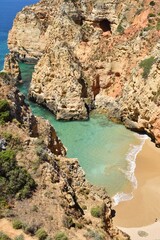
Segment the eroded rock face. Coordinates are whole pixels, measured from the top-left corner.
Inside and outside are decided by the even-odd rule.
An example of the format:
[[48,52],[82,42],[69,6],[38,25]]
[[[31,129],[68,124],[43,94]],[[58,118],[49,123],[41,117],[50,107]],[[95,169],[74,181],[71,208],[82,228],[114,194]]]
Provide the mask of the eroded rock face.
[[[131,122],[135,124],[135,129],[140,130],[144,130],[155,139],[157,146],[159,145],[160,130],[159,126],[160,114],[160,106],[159,97],[160,81],[159,83],[160,72],[157,66],[158,64],[158,56],[155,57],[153,52],[150,56],[154,56],[155,61],[155,62],[147,79],[141,79],[141,73],[138,73],[138,71],[133,71],[132,78],[129,83],[124,86],[123,91],[122,97],[121,97],[119,102],[119,106],[121,117],[127,127],[127,122]],[[133,128],[130,125],[129,128]]]
[[[159,48],[159,34],[160,8],[157,0],[154,6],[148,1],[131,1],[129,0],[112,2],[108,0],[102,1],[52,1],[44,0],[34,6],[25,8],[22,12],[17,15],[12,29],[9,36],[9,46],[12,52],[16,52],[22,55],[28,54],[28,58],[40,59],[32,79],[30,90],[30,96],[38,102],[46,106],[56,114],[57,119],[83,119],[87,118],[87,111],[85,105],[90,111],[93,107],[106,109],[111,117],[116,118],[124,123],[128,127],[140,131],[145,131],[155,139],[157,146],[160,142],[159,137],[160,133],[159,126]],[[143,61],[151,58],[155,59],[152,64],[145,62],[145,67]],[[28,31],[33,32],[35,29],[36,36],[28,37]],[[22,13],[22,19],[27,19],[20,22],[19,18]],[[16,34],[20,30],[23,34]],[[145,72],[148,71],[147,76]]]
[[47,147],[51,152],[57,156],[62,155],[60,156],[65,156],[66,154],[66,150],[59,138],[58,138],[54,128],[46,121],[40,118],[35,117],[32,113],[29,107],[25,102],[25,98],[23,94],[19,92],[19,90],[14,86],[5,82],[7,81],[5,80],[6,76],[0,76],[0,89],[1,87],[0,99],[5,99],[9,102],[10,108],[10,115],[12,120],[14,119],[15,123],[21,128],[25,128],[25,133],[29,135],[28,136],[36,138],[38,137],[42,137]]
[[[107,194],[105,189],[95,187],[88,183],[85,178],[85,174],[79,164],[77,159],[71,159],[66,157],[66,149],[58,138],[54,129],[48,122],[43,119],[35,117],[31,112],[29,108],[25,103],[23,97],[16,88],[6,83],[5,76],[0,77],[0,86],[2,91],[0,93],[0,100],[5,99],[9,104],[12,118],[0,126],[0,147],[4,151],[10,149],[15,151],[17,164],[24,168],[29,172],[36,183],[36,188],[33,195],[25,199],[18,200],[13,198],[8,204],[10,213],[9,219],[12,220],[15,216],[29,227],[39,228],[39,226],[43,227],[50,237],[55,238],[56,233],[62,231],[72,239],[84,240],[90,238],[91,234],[95,235],[101,239],[116,239],[129,240],[129,236],[125,234],[113,226],[112,220],[113,214],[111,199]],[[91,211],[93,206],[100,209],[100,213],[99,218],[94,217]],[[1,214],[6,214],[6,207],[1,207]]]
[[46,106],[55,114],[57,119],[87,119],[88,115],[87,110],[85,106],[85,102],[82,96],[83,94],[82,89],[83,87],[80,83],[83,79],[81,67],[77,59],[73,54],[71,49],[65,44],[57,44],[54,48],[49,50],[49,53],[44,55],[40,60],[37,65],[32,80],[30,87],[30,98],[36,100],[40,104],[42,104]]
[[9,34],[8,43],[9,48],[12,52],[17,53],[17,57],[21,60],[29,62],[33,62],[37,61],[44,52],[44,50],[46,45],[45,36],[44,36],[46,32],[46,22],[48,18],[48,11],[43,11],[43,13],[40,12],[41,8],[35,9],[37,8],[33,6],[32,8],[28,7],[24,8],[22,12],[18,13],[16,18],[14,22],[14,26],[12,29]]
[[7,74],[14,84],[15,83],[16,83],[20,81],[21,79],[21,74],[18,62],[16,59],[14,54],[10,53],[11,54],[6,55],[4,65],[3,71]]

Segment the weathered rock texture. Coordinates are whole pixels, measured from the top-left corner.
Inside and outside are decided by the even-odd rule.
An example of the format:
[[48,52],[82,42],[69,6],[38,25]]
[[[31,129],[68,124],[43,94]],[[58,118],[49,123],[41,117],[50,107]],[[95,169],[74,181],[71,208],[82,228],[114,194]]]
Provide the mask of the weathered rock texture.
[[58,138],[54,129],[49,123],[48,121],[45,121],[40,118],[35,117],[32,113],[29,107],[25,102],[25,98],[14,85],[9,84],[8,81],[6,84],[6,75],[0,75],[0,88],[1,90],[0,99],[7,99],[10,105],[10,116],[12,121],[13,121],[19,126],[24,129],[26,134],[27,134],[31,137],[37,138],[38,137],[42,137],[48,149],[53,153],[58,156],[60,155],[65,157],[66,153],[66,149]]
[[9,53],[11,54],[8,54],[6,55],[4,65],[3,72],[7,74],[7,75],[10,79],[10,82],[11,80],[13,84],[15,84],[21,80],[21,74],[18,62],[16,58],[15,59],[15,54]]
[[85,106],[85,102],[83,98],[83,87],[80,83],[85,84],[82,76],[82,72],[81,67],[77,60],[73,54],[71,49],[64,43],[54,46],[54,49],[50,49],[49,54],[45,54],[39,61],[37,65],[36,64],[35,74],[33,74],[33,79],[32,83],[30,87],[30,98],[35,99],[40,104],[46,105],[48,108],[56,114],[57,119],[87,119],[87,110]]
[[[12,118],[0,127],[0,138],[6,143],[4,151],[7,149],[13,149],[16,153],[16,159],[19,165],[25,167],[37,184],[37,188],[32,197],[19,201],[16,199],[10,199],[8,206],[3,209],[1,204],[0,209],[1,217],[8,216],[11,220],[18,219],[26,226],[26,231],[31,232],[35,231],[39,228],[44,228],[49,236],[54,238],[57,232],[62,231],[68,236],[68,239],[76,240],[91,239],[95,236],[100,239],[123,239],[129,239],[129,237],[116,228],[113,227],[112,218],[114,214],[112,209],[111,200],[104,189],[94,187],[86,181],[84,172],[79,165],[78,160],[66,158],[66,151],[63,145],[57,136],[52,126],[44,120],[36,117],[32,115],[27,105],[25,104],[23,96],[14,88],[10,85],[6,85],[5,76],[0,76],[0,86],[2,90],[0,93],[0,100],[6,99],[10,106],[10,114]],[[91,211],[92,207],[99,207],[100,211],[99,219],[91,215]]]
[[112,1],[108,0],[80,1],[54,1],[44,0],[33,6],[24,8],[21,13],[18,14],[16,18],[8,40],[10,50],[17,56],[18,54],[21,59],[32,59],[39,60],[34,73],[30,88],[30,96],[39,103],[45,105],[55,114],[58,119],[84,119],[88,117],[88,111],[94,107],[106,109],[111,117],[116,118],[121,121],[129,128],[140,131],[146,131],[155,141],[158,147],[160,143],[160,112],[159,101],[160,87],[159,80],[160,24],[160,6],[158,0],[152,1],[145,0],[141,1],[132,1],[128,0]]

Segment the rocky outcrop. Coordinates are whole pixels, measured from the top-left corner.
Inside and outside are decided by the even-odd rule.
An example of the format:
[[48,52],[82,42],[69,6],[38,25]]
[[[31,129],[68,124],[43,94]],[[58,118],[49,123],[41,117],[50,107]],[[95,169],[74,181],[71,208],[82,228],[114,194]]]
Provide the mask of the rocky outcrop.
[[6,79],[5,81],[6,76],[0,76],[0,83],[1,91],[0,98],[2,99],[6,99],[9,101],[10,109],[10,116],[11,120],[18,124],[21,128],[24,128],[26,133],[31,137],[43,137],[45,143],[48,149],[57,156],[62,155],[60,156],[65,156],[66,154],[66,150],[59,138],[58,138],[54,129],[49,123],[41,119],[34,116],[31,111],[29,107],[25,102],[25,97],[21,94],[17,88],[12,85],[6,84]]
[[157,146],[159,145],[160,136],[160,132],[159,124],[160,116],[159,93],[160,85],[159,80],[160,72],[158,68],[158,56],[154,56],[154,52],[149,58],[146,58],[147,62],[153,55],[155,60],[149,75],[146,79],[141,79],[141,73],[137,73],[139,72],[133,69],[132,78],[129,83],[124,86],[123,91],[122,97],[120,98],[119,105],[120,115],[122,120],[126,126],[132,129],[141,131],[145,130],[151,137],[155,139]]
[[[85,83],[83,79],[81,67],[76,58],[73,54],[71,49],[65,44],[61,43],[56,45],[54,49],[50,49],[48,54],[45,54],[39,61],[36,67],[30,87],[30,98],[35,100],[40,104],[42,104],[46,106],[55,114],[57,119],[87,119],[88,115],[87,110],[85,106],[85,102],[83,93],[83,89],[88,87],[81,85],[81,81],[85,86]],[[86,95],[87,98],[87,92]]]
[[[34,195],[20,201],[16,198],[9,199],[7,207],[1,207],[1,217],[8,216],[10,220],[17,219],[23,222],[27,233],[35,232],[38,228],[43,227],[50,237],[55,237],[57,232],[62,231],[72,239],[85,240],[95,236],[101,239],[120,239],[128,240],[128,236],[113,226],[112,220],[114,213],[111,200],[104,189],[94,187],[86,181],[84,172],[80,166],[77,159],[70,159],[66,157],[66,149],[58,138],[54,129],[50,124],[43,119],[37,118],[31,114],[29,107],[24,103],[24,98],[15,87],[5,83],[5,76],[0,77],[0,85],[2,90],[0,94],[0,99],[7,100],[10,107],[10,113],[12,117],[10,121],[4,122],[0,129],[0,150],[6,151],[6,149],[11,149],[15,151],[16,159],[17,164],[24,168],[29,172],[36,183],[36,187]],[[92,211],[93,206],[98,212],[98,216],[94,215]]]
[[[14,26],[10,32],[9,35],[8,41],[8,45],[11,51],[17,54],[17,57],[21,60],[28,62],[36,62],[44,52],[44,51],[46,44],[46,40],[45,36],[47,24],[48,14],[48,10],[49,10],[47,6],[45,7],[46,11],[44,11],[44,6],[42,2],[43,13],[41,7],[37,9],[34,5],[32,8],[28,7],[24,8],[22,12],[18,13],[16,18],[14,22]],[[38,4],[37,7],[39,6]]]
[[14,54],[10,53],[11,54],[7,54],[5,58],[4,66],[3,70],[10,78],[13,83],[14,84],[15,84],[21,80],[21,74],[18,62],[15,57]]
[[[18,14],[16,18],[8,40],[10,50],[24,59],[24,55],[29,59],[40,59],[35,69],[30,89],[30,96],[39,103],[45,105],[56,115],[57,119],[86,119],[88,115],[87,111],[92,109],[93,107],[106,109],[112,118],[116,118],[121,121],[128,127],[135,130],[147,132],[156,142],[157,146],[160,144],[159,113],[159,86],[158,82],[159,74],[159,33],[160,11],[158,1],[154,1],[153,5],[150,1],[132,1],[128,0],[122,1],[101,1],[97,0],[93,1],[52,1],[44,0],[39,3],[30,7],[24,8],[22,12]],[[28,32],[32,32],[30,38]]]

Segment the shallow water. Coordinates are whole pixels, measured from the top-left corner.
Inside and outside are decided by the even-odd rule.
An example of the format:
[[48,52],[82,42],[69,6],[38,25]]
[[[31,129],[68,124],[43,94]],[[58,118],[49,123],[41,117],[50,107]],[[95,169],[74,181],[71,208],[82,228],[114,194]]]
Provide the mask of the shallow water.
[[[108,120],[106,115],[92,113],[89,121],[73,121],[69,122],[65,121],[56,121],[52,113],[34,103],[29,102],[34,114],[49,120],[56,130],[58,135],[68,150],[68,157],[78,158],[80,163],[86,174],[87,179],[92,183],[96,185],[106,187],[110,195],[114,196],[117,192],[130,191],[134,184],[129,180],[132,180],[132,175],[134,170],[132,166],[135,159],[135,152],[133,146],[138,151],[141,141],[136,134],[128,130],[122,125],[114,123]],[[31,76],[34,66],[30,65],[20,64],[24,83],[18,87],[27,97],[27,93]]]
[[[30,103],[32,110],[35,115],[41,116],[49,120],[56,130],[58,135],[68,150],[68,156],[71,157],[78,158],[80,163],[86,174],[87,179],[93,184],[106,187],[111,196],[118,194],[114,197],[117,204],[120,200],[128,199],[129,195],[126,195],[120,192],[131,192],[134,185],[136,185],[136,180],[133,173],[135,166],[135,157],[141,146],[143,140],[138,138],[138,136],[124,128],[124,126],[112,123],[104,115],[96,114],[91,114],[90,121],[71,121],[73,122],[56,121],[53,115],[47,110],[33,103]],[[1,0],[0,3],[0,70],[3,69],[4,55],[8,53],[7,42],[7,38],[8,32],[11,28],[13,19],[18,11],[27,4],[35,3],[37,0],[11,0]],[[24,84],[19,86],[19,88],[26,96],[33,69],[33,65],[29,65],[21,64],[22,75],[23,75]]]

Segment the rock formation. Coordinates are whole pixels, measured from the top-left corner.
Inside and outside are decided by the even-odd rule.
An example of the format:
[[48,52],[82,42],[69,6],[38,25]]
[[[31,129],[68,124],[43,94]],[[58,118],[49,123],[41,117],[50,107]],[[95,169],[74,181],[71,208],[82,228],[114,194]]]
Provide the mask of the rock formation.
[[81,82],[85,84],[82,76],[82,72],[81,67],[74,56],[71,49],[67,45],[62,43],[54,46],[54,49],[50,49],[49,53],[44,55],[39,61],[37,65],[36,64],[35,74],[33,74],[33,79],[32,83],[30,87],[30,98],[35,99],[38,103],[47,106],[55,114],[57,119],[85,119],[88,117],[87,110],[85,106],[85,102],[83,98],[83,87],[81,84]]
[[21,80],[21,74],[18,61],[17,60],[15,57],[15,54],[9,53],[11,54],[8,54],[6,55],[4,65],[3,72],[6,73],[10,80],[11,82],[12,80],[12,84],[15,84]]
[[37,102],[46,106],[56,115],[57,119],[84,119],[88,118],[88,113],[93,107],[106,109],[112,118],[116,118],[124,123],[127,127],[138,131],[147,132],[155,141],[158,147],[160,143],[160,135],[159,80],[159,64],[160,8],[158,0],[152,1],[145,0],[136,2],[136,0],[114,1],[107,0],[103,1],[96,0],[92,1],[62,1],[55,1],[43,0],[35,5],[23,9],[17,16],[9,36],[8,44],[11,51],[22,60],[31,61],[39,61],[36,66],[30,88],[30,96]]
[[[94,187],[86,181],[84,173],[79,164],[77,159],[70,159],[66,157],[66,149],[58,138],[54,129],[49,123],[42,119],[34,116],[30,111],[29,107],[24,103],[24,98],[15,87],[6,83],[6,76],[0,74],[0,88],[1,86],[0,99],[1,103],[7,101],[9,105],[10,119],[3,123],[0,128],[0,151],[14,150],[16,154],[16,160],[19,165],[27,170],[36,183],[36,189],[33,195],[20,201],[16,198],[9,199],[7,205],[3,209],[3,204],[0,205],[0,211],[1,217],[9,217],[10,220],[17,219],[22,222],[26,233],[33,234],[38,229],[43,227],[49,236],[53,237],[61,231],[71,239],[76,239],[80,240],[90,239],[94,236],[103,240],[108,239],[130,239],[128,236],[113,226],[112,219],[113,215],[111,200],[104,189]],[[92,212],[95,207],[96,214]],[[0,203],[3,202],[0,198]]]

